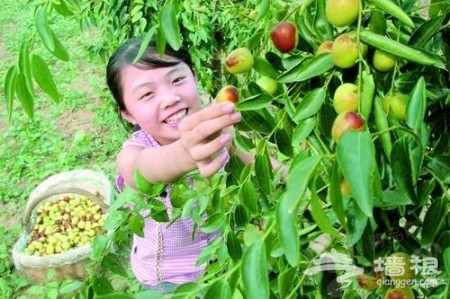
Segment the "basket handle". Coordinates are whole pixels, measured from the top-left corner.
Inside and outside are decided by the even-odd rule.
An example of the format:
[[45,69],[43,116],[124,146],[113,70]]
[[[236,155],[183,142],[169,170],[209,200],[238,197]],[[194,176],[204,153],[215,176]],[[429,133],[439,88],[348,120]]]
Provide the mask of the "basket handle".
[[29,222],[30,216],[32,212],[39,202],[51,196],[73,193],[80,195],[85,196],[96,203],[102,207],[106,209],[107,205],[104,201],[104,197],[100,194],[96,195],[84,189],[78,188],[62,188],[60,189],[55,189],[50,192],[46,192],[34,198],[28,202],[25,208],[24,214],[22,218],[22,227],[28,231],[30,230],[29,226]]

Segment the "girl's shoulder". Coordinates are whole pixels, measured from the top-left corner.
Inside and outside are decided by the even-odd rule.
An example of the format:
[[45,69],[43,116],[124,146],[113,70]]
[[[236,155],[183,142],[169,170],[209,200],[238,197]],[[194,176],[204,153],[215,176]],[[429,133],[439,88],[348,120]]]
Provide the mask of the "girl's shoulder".
[[144,147],[146,148],[159,146],[158,142],[149,134],[144,131],[140,129],[134,132],[133,132],[129,139],[128,139],[123,143],[122,148],[124,148],[128,146],[133,146],[131,145]]

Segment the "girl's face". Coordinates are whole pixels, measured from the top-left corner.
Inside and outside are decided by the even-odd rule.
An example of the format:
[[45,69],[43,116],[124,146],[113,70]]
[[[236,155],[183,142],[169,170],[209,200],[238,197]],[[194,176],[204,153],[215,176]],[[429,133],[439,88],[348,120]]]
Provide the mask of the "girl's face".
[[150,134],[162,145],[170,144],[178,139],[180,135],[177,128],[180,121],[185,117],[201,109],[200,98],[198,90],[196,78],[187,64],[181,62],[174,66],[149,69],[140,69],[134,66],[130,65],[124,68],[121,73],[123,92],[123,97],[126,109],[120,113],[124,119],[135,125],[139,125],[141,129]]

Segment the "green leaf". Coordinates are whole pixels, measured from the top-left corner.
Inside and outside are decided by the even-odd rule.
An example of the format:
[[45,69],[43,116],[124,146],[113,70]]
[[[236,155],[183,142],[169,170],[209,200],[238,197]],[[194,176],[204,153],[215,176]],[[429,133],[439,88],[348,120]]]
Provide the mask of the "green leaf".
[[12,65],[8,70],[5,77],[4,88],[5,95],[6,101],[6,106],[8,114],[8,119],[11,120],[13,110],[13,106],[15,93],[16,92],[15,88],[16,82],[15,84],[16,79],[19,75],[18,71],[18,67],[16,65]]
[[385,208],[392,208],[413,204],[412,200],[402,192],[397,191],[393,190],[384,190],[382,194],[382,201],[375,204],[375,206]]
[[337,159],[345,178],[348,182],[351,188],[352,192],[357,204],[363,213],[369,217],[372,217],[373,202],[372,185],[372,173],[375,163],[375,148],[369,132],[367,131],[362,132],[350,131],[346,131],[341,137],[337,145]]
[[365,230],[368,220],[368,218],[366,214],[362,212],[358,205],[354,204],[349,206],[347,212],[347,221],[348,231],[347,238],[348,246],[354,246],[361,238]]
[[54,38],[55,46],[54,51],[52,51],[52,53],[53,55],[61,60],[66,62],[69,61],[70,57],[67,51],[64,46],[56,36],[54,34]]
[[331,169],[330,178],[330,184],[328,190],[328,194],[332,208],[338,219],[345,229],[346,227],[346,219],[344,203],[342,196],[341,189],[340,184],[341,186],[341,181],[340,170],[337,163],[334,163]]
[[257,111],[252,110],[250,111],[243,111],[241,112],[243,121],[249,128],[251,128],[256,131],[265,134],[270,134],[275,126],[273,119],[268,119],[268,118]]
[[94,260],[98,260],[105,255],[106,251],[108,245],[112,238],[106,235],[99,235],[98,237],[97,235],[93,242],[92,249],[91,258]]
[[239,102],[236,106],[237,109],[241,111],[250,110],[255,110],[267,107],[270,105],[274,98],[266,94],[256,94]]
[[279,76],[277,80],[282,83],[300,82],[323,74],[334,67],[334,64],[331,58],[331,53],[326,53],[320,55],[309,58],[307,58],[296,65]]
[[296,147],[304,141],[309,136],[316,126],[316,119],[315,117],[311,117],[302,121],[295,127],[292,138],[292,146]]
[[433,243],[436,237],[440,232],[443,225],[448,215],[448,201],[445,197],[441,197],[434,200],[426,213],[423,223],[421,235],[421,244],[422,248],[429,248]]
[[24,41],[21,46],[20,51],[19,59],[18,63],[20,72],[24,81],[26,85],[26,88],[31,95],[34,96],[34,90],[32,82],[32,77],[31,68],[30,57],[29,53],[30,53],[29,47],[27,41]]
[[232,259],[235,262],[241,259],[242,255],[242,250],[241,245],[234,232],[231,228],[227,235],[227,244],[226,242],[228,253]]
[[279,298],[287,298],[289,294],[289,290],[291,290],[293,286],[294,280],[296,276],[297,271],[297,267],[292,267],[287,269],[278,276],[278,288],[280,296]]
[[269,280],[268,273],[268,265],[266,253],[266,246],[263,240],[256,240],[244,254],[242,265],[242,278],[245,290],[246,298],[251,299],[266,299],[270,298]]
[[219,230],[225,225],[226,221],[226,217],[224,213],[220,212],[219,212],[210,216],[201,226],[201,230],[206,233],[211,233],[215,232]]
[[292,149],[292,144],[291,135],[284,129],[279,129],[275,131],[275,138],[276,144],[280,152],[289,157],[292,157],[294,154],[293,147]]
[[440,15],[442,16],[437,16],[426,21],[414,32],[411,36],[409,40],[408,44],[417,48],[423,48],[430,39],[434,36],[440,32],[442,23],[445,19],[445,15]]
[[25,112],[30,119],[34,119],[34,98],[33,96],[28,89],[26,84],[25,79],[22,74],[18,74],[16,78],[16,80],[14,80],[16,94]]
[[261,21],[261,20],[267,13],[269,9],[271,0],[263,0],[258,4],[257,8],[258,14],[255,21],[257,22]]
[[170,221],[170,219],[168,215],[166,207],[163,202],[162,202],[158,200],[153,200],[151,203],[150,216],[152,219],[158,222],[166,222]]
[[273,78],[277,78],[279,74],[275,67],[272,66],[264,57],[260,56],[256,56],[255,58],[254,56],[254,62],[253,69],[257,71],[260,75],[265,76],[263,75]]
[[331,223],[328,217],[323,208],[319,198],[316,191],[315,186],[311,191],[311,203],[310,201],[311,209],[311,214],[315,222],[322,231],[328,234],[332,237],[337,239],[341,239],[341,236]]
[[249,221],[247,212],[244,206],[238,204],[235,209],[234,214],[234,220],[236,225],[240,227],[243,227],[247,225]]
[[267,195],[272,194],[273,190],[272,182],[273,178],[273,171],[271,165],[270,158],[266,152],[261,154],[257,154],[255,158],[255,168],[256,178],[258,182],[260,189]]
[[398,140],[394,143],[392,148],[390,161],[391,161],[392,174],[398,189],[405,193],[410,199],[414,201],[416,200],[416,195],[412,175],[413,175],[413,171],[410,159],[409,144],[409,140],[408,136],[404,136]]
[[436,156],[430,158],[432,159],[429,159],[428,167],[431,169],[438,179],[447,184],[450,184],[450,157],[446,155],[438,155]]
[[57,104],[60,100],[56,84],[48,66],[45,62],[39,55],[33,54],[31,58],[31,68],[32,74],[34,78],[37,83],[42,89],[45,93],[46,92]]
[[298,235],[298,223],[297,219],[298,215],[299,204],[306,191],[309,182],[313,176],[318,166],[320,165],[321,157],[312,156],[312,157],[294,159],[290,168],[287,180],[287,192],[280,196],[279,204],[277,208],[277,222],[281,246],[288,262],[291,266],[295,266],[298,264],[300,256],[300,245]]
[[181,39],[180,30],[177,18],[177,12],[175,6],[171,3],[166,3],[161,10],[161,14],[160,23],[165,37],[168,44],[175,50],[180,50],[182,42]]
[[161,193],[166,187],[166,185],[161,183],[157,184],[153,184],[147,181],[142,174],[139,169],[136,169],[135,174],[135,180],[138,190],[144,194],[145,194],[152,197],[161,194]]
[[117,274],[123,277],[127,277],[129,275],[128,274],[121,257],[115,254],[110,252],[102,259],[101,264],[102,268],[110,270],[113,273]]
[[93,290],[96,295],[102,295],[111,294],[115,291],[109,279],[103,276],[95,276],[93,277],[92,286]]
[[37,31],[41,38],[43,42],[45,47],[51,52],[55,51],[55,47],[54,34],[51,28],[48,24],[46,14],[46,10],[45,6],[39,6],[37,9],[35,18]]
[[74,292],[80,289],[83,285],[84,284],[80,281],[74,280],[75,281],[65,280],[67,281],[63,281],[60,288],[59,289],[59,294],[62,295],[69,294]]
[[240,189],[239,190],[238,194],[240,202],[253,214],[257,214],[258,212],[257,194],[256,190],[251,181],[247,180],[242,184],[242,185]]
[[413,89],[410,95],[407,103],[406,112],[406,123],[416,134],[420,136],[420,132],[425,115],[426,109],[426,85],[424,77],[420,77]]
[[415,26],[414,22],[406,12],[392,0],[370,0],[371,4],[372,3],[383,11],[393,16],[402,22],[406,25],[412,28],[416,27]]
[[132,232],[142,238],[144,237],[144,233],[143,230],[145,225],[145,221],[143,216],[141,214],[137,213],[134,213],[130,215],[128,222],[128,226]]
[[450,247],[449,247],[445,249],[443,255],[444,264],[447,275],[450,275]]
[[318,112],[325,100],[326,96],[326,88],[317,88],[307,93],[306,97],[298,104],[293,120],[296,122],[303,120],[312,116]]
[[227,280],[223,279],[220,279],[213,283],[208,289],[206,293],[204,298],[207,299],[214,299],[221,298],[225,299],[232,298],[232,293],[231,288]]
[[133,63],[136,63],[142,56],[148,48],[148,46],[151,40],[156,33],[157,27],[152,27],[146,32],[144,36],[138,52],[138,53],[133,61]]

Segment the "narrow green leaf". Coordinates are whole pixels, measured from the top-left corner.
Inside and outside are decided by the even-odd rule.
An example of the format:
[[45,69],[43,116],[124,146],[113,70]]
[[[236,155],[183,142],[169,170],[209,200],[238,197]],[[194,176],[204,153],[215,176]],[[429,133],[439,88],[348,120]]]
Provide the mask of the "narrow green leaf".
[[320,55],[309,58],[307,58],[296,65],[279,76],[277,80],[282,83],[300,82],[323,74],[334,67],[334,64],[331,58],[331,53],[326,53]]
[[414,185],[413,180],[413,171],[410,159],[409,144],[410,139],[406,137],[401,138],[394,143],[392,148],[390,161],[391,161],[392,174],[398,189],[405,193],[411,200],[415,201],[416,197]]
[[296,122],[305,119],[317,113],[322,106],[325,100],[326,94],[326,88],[317,88],[307,93],[304,99],[298,104],[293,120]]
[[10,121],[12,117],[14,98],[16,90],[15,88],[16,84],[16,82],[15,84],[16,79],[19,75],[18,71],[18,67],[16,65],[12,65],[8,70],[5,77],[4,88],[5,95],[6,101],[6,106],[8,114],[8,118]]
[[50,52],[54,52],[55,48],[54,34],[50,26],[48,25],[45,6],[39,6],[36,12],[36,26],[38,33],[43,41],[44,45]]
[[31,58],[31,70],[34,78],[37,83],[42,89],[45,92],[57,103],[60,101],[59,96],[56,84],[52,75],[47,65],[43,59],[37,54],[33,54]]
[[447,155],[445,155],[441,154],[443,155],[438,155],[434,156],[429,159],[428,167],[433,170],[433,172],[436,176],[438,179],[447,184],[450,184],[450,157]]
[[204,298],[207,299],[218,299],[216,298],[231,299],[232,297],[232,293],[231,288],[227,280],[223,279],[220,279],[213,283],[208,289],[206,293]]
[[97,261],[98,260],[105,255],[106,251],[106,249],[111,239],[109,236],[105,235],[99,235],[94,239],[92,247],[91,257],[92,259]]
[[446,273],[450,276],[450,247],[449,247],[445,249],[443,255],[444,264]]
[[352,192],[357,204],[366,216],[372,217],[373,202],[372,185],[372,173],[375,162],[375,148],[369,132],[367,131],[362,132],[350,131],[346,131],[341,137],[337,145],[337,159],[345,178],[348,182],[351,188]]
[[278,280],[278,288],[280,296],[280,298],[287,298],[289,294],[289,289],[290,291],[293,287],[294,278],[296,277],[297,269],[298,271],[297,267],[292,267],[287,269],[279,275]]
[[226,217],[224,213],[219,212],[210,216],[201,226],[201,230],[206,233],[210,233],[218,231],[222,227],[225,225]]
[[140,59],[147,49],[150,42],[153,37],[156,33],[157,29],[157,27],[152,27],[146,32],[144,36],[138,52],[138,53],[133,61],[133,63],[135,63]]
[[266,251],[266,246],[263,240],[256,240],[244,254],[242,265],[242,278],[245,290],[246,298],[251,299],[266,299],[270,298],[269,280],[268,273],[268,265]]
[[[279,74],[275,67],[270,64],[264,57],[260,56],[256,56],[255,58],[254,56],[254,62],[253,69],[263,76],[268,76],[272,78],[277,78]],[[265,0],[268,1],[270,0]]]
[[332,208],[337,218],[343,226],[346,229],[346,219],[344,203],[341,191],[341,181],[340,170],[337,164],[338,163],[334,163],[331,169],[330,176],[330,184],[328,190],[328,194]]
[[426,213],[423,223],[421,235],[421,244],[422,248],[429,248],[433,243],[436,237],[441,231],[441,229],[448,215],[448,201],[445,197],[441,197],[434,200]]
[[413,89],[410,95],[407,103],[406,112],[406,123],[416,134],[420,135],[421,126],[425,116],[426,106],[426,85],[424,77],[420,77]]
[[347,238],[348,246],[354,246],[361,238],[365,230],[368,221],[368,217],[361,210],[358,205],[352,202],[347,211],[347,219],[348,233]]
[[51,51],[55,57],[56,57],[61,60],[66,62],[69,61],[70,57],[69,54],[64,46],[58,38],[54,35],[53,37],[55,46],[54,49],[54,51]]
[[21,46],[20,51],[19,59],[18,63],[20,72],[24,81],[26,85],[26,88],[31,95],[33,96],[34,94],[34,90],[32,82],[32,78],[31,67],[28,42],[24,41]]
[[288,262],[291,266],[295,266],[298,264],[300,256],[300,244],[298,235],[299,233],[298,223],[297,219],[298,215],[299,204],[306,191],[308,183],[313,176],[321,160],[321,157],[311,156],[313,157],[294,159],[290,169],[287,181],[287,191],[281,196],[277,210],[277,222],[281,246]]
[[62,295],[69,294],[74,292],[80,289],[83,285],[84,284],[80,281],[74,280],[65,280],[67,281],[63,281],[60,288],[59,289],[59,294]]
[[261,190],[267,195],[272,194],[273,189],[272,187],[273,173],[271,165],[270,158],[267,153],[263,153],[261,154],[257,154],[255,158],[255,168],[256,178],[260,187]]
[[322,231],[328,234],[332,237],[337,239],[341,239],[341,236],[335,228],[334,228],[329,219],[323,208],[319,198],[316,192],[315,188],[314,187],[311,191],[311,203],[310,201],[311,209],[311,213],[313,218],[315,222]]
[[234,220],[236,225],[240,227],[245,227],[248,223],[249,221],[247,212],[244,206],[239,204],[238,204],[235,209],[234,214]]
[[411,36],[408,43],[412,46],[419,48],[424,47],[429,40],[435,35],[439,33],[442,24],[445,19],[445,15],[440,15],[442,16],[437,16],[430,19],[424,22]]
[[230,229],[227,235],[227,244],[226,242],[228,253],[232,259],[235,262],[241,259],[242,255],[242,251],[241,244],[237,238],[233,230],[234,229]]
[[257,214],[258,212],[257,194],[256,190],[251,181],[247,180],[242,184],[242,185],[240,189],[239,190],[238,195],[241,203],[253,214]]
[[413,48],[391,39],[385,36],[380,35],[369,31],[370,30],[362,30],[360,33],[360,38],[362,42],[406,60],[419,64],[424,65],[434,65],[437,67],[445,67],[442,60],[434,56],[430,55],[422,50],[417,48]]
[[393,16],[409,27],[414,28],[415,26],[414,22],[413,21],[407,13],[399,6],[394,2],[391,0],[371,0],[369,1],[385,12]]
[[311,117],[302,121],[295,127],[292,138],[292,144],[295,148],[296,147],[304,141],[313,131],[316,126],[316,119],[315,117]]
[[128,275],[127,271],[124,266],[122,259],[117,255],[113,253],[108,253],[102,260],[101,265],[103,268],[108,270],[123,277],[127,277]]
[[29,91],[27,87],[26,82],[22,74],[18,74],[18,75],[14,81],[16,94],[25,112],[30,119],[34,119],[34,97]]
[[181,47],[181,42],[182,44],[179,25],[177,18],[177,12],[175,6],[171,3],[166,3],[161,10],[161,17],[160,21],[164,35],[169,45],[175,50],[179,50]]
[[241,111],[250,110],[255,110],[267,107],[270,105],[274,98],[266,94],[258,94],[242,100],[236,106],[237,109]]
[[267,13],[269,9],[270,3],[272,1],[268,0],[263,0],[258,4],[257,9],[258,13],[256,18],[256,22],[260,21]]
[[274,125],[271,120],[266,118],[256,111],[250,110],[252,111],[242,111],[242,118],[244,123],[250,128],[258,132],[266,134],[270,134],[272,131],[274,127]]
[[294,154],[293,147],[292,149],[292,144],[291,135],[284,129],[279,129],[275,131],[275,138],[276,144],[280,152],[289,157],[292,157]]

